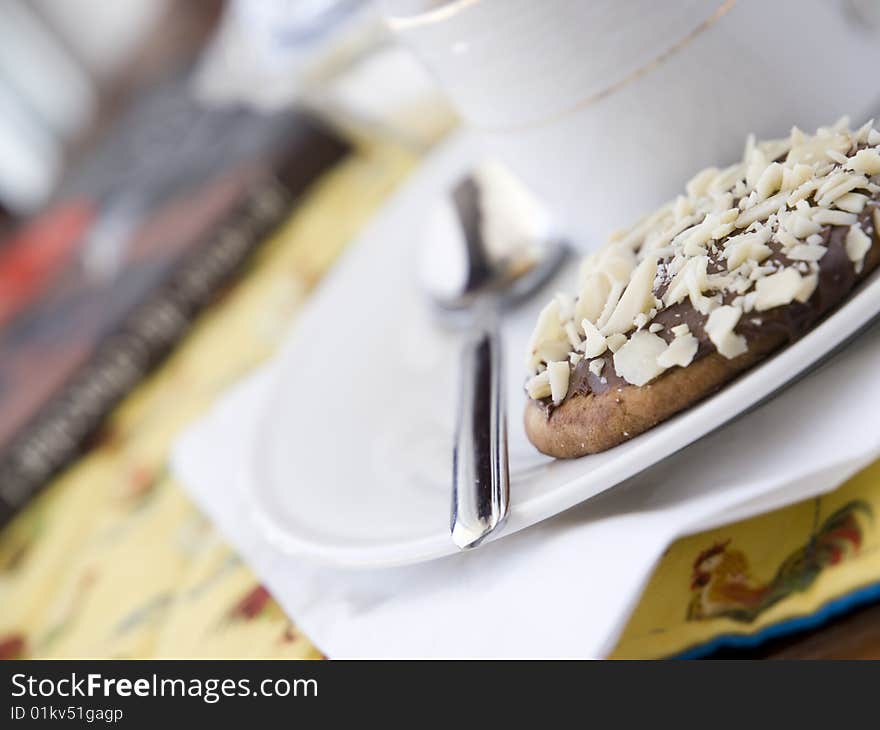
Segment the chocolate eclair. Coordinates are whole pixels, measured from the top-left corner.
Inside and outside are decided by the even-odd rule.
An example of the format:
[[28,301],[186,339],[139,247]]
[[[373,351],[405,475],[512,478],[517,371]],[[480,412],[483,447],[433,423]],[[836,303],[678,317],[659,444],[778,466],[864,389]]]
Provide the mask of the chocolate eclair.
[[727,167],[702,170],[687,184],[685,193],[628,229],[618,232],[582,263],[577,296],[558,294],[541,312],[528,348],[525,423],[528,437],[541,452],[557,457],[574,457],[605,450],[639,434],[712,393],[778,349],[800,337],[837,306],[880,262],[880,132],[869,122],[854,132],[845,119],[810,136],[795,127],[787,139],[758,142],[749,137],[742,162]]

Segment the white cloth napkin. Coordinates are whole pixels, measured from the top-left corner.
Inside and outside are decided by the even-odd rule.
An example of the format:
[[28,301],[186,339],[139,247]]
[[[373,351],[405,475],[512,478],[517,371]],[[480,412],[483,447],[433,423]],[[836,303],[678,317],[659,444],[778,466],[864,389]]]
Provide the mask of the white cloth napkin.
[[243,477],[246,448],[258,407],[272,380],[271,363],[231,390],[208,415],[182,436],[172,457],[174,471],[188,491],[313,642],[331,657],[601,657],[610,652],[661,552],[675,537],[770,510],[830,490],[880,455],[880,431],[876,427],[880,393],[875,364],[880,360],[880,328],[872,329],[840,355],[772,401],[627,482],[537,526],[470,552],[407,567],[365,571],[333,569],[278,552],[249,518],[248,485]]

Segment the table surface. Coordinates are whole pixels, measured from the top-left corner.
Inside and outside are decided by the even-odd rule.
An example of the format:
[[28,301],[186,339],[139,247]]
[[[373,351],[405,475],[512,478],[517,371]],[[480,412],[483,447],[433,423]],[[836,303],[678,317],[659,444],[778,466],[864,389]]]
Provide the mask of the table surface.
[[712,658],[816,659],[880,659],[880,604],[874,603],[848,613],[817,630],[796,634],[789,637],[771,641],[751,651],[720,651],[712,655]]

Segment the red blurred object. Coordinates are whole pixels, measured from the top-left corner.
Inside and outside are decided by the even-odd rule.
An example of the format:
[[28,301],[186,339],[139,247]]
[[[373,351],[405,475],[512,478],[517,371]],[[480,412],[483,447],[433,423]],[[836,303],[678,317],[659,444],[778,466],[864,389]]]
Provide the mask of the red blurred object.
[[48,284],[72,259],[78,244],[95,219],[96,211],[93,205],[84,199],[61,204],[25,224],[13,234],[0,249],[0,327],[40,294]]

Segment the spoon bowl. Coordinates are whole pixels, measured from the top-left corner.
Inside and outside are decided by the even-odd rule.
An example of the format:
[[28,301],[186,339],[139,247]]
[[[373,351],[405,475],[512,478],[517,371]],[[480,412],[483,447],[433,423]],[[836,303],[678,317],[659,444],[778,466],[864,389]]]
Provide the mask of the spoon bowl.
[[450,530],[453,541],[461,549],[477,546],[505,521],[509,507],[509,474],[499,321],[504,311],[528,299],[556,273],[569,254],[569,248],[554,232],[547,211],[505,168],[493,163],[484,163],[454,186],[449,197],[437,205],[424,252],[421,278],[440,320],[468,329],[461,357],[461,372],[453,454],[453,473]]

